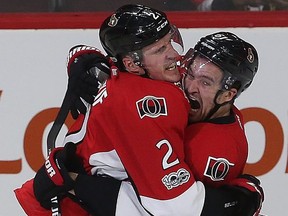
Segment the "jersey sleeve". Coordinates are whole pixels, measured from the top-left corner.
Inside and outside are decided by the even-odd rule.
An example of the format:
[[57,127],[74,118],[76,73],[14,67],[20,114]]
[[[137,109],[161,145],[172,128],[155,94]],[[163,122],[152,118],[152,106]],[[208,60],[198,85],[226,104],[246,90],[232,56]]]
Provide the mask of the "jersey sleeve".
[[[135,191],[135,189],[129,181],[122,181],[119,186],[119,182],[115,184],[115,179],[113,180],[106,177],[97,177],[89,175],[85,176],[81,175],[79,180],[76,179],[75,194],[79,195],[84,204],[89,208],[91,214],[99,216],[127,216],[125,215],[141,216],[152,215],[143,206]],[[213,188],[205,186],[205,200],[203,208],[201,210],[201,216],[224,216],[222,215],[231,216],[253,215],[256,209],[255,202],[255,197],[250,192],[250,194],[236,187],[225,187]],[[189,216],[200,215],[199,211],[192,211],[185,214],[181,211],[175,212],[175,209],[181,208],[182,205],[172,200],[171,201],[174,208],[168,210],[172,210],[171,215],[191,215]],[[201,201],[201,197],[190,197],[189,195],[185,198],[198,207]],[[156,200],[153,200],[153,204],[159,209],[158,215],[161,215],[163,204]],[[103,195],[109,193],[108,197],[104,198]],[[118,197],[115,197],[115,193],[117,193]],[[165,211],[163,215],[168,215]]]
[[109,175],[122,180],[126,179],[123,173],[126,173],[126,177],[134,188],[142,206],[153,215],[194,215],[199,215],[203,206],[205,194],[204,185],[200,182],[195,182],[194,177],[184,160],[183,135],[188,120],[189,104],[182,91],[176,86],[169,83],[153,81],[149,79],[139,78],[134,75],[130,76],[122,74],[122,79],[121,76],[114,80],[109,80],[105,89],[95,101],[86,122],[84,137],[79,140],[79,153],[90,167],[91,174]]

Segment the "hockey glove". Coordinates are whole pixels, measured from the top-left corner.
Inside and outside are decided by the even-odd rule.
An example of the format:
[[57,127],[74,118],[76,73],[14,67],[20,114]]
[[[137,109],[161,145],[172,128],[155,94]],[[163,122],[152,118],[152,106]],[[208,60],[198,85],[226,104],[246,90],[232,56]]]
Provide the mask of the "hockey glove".
[[262,204],[264,200],[264,193],[263,189],[260,185],[260,180],[258,179],[254,176],[248,174],[244,174],[229,182],[229,186],[232,186],[237,188],[243,192],[253,200],[255,205],[254,204],[255,208],[250,211],[248,215],[254,216],[258,216],[262,207]]
[[76,148],[75,144],[69,143],[63,148],[56,148],[52,151],[42,167],[38,171],[35,176],[33,186],[35,196],[43,208],[51,209],[51,198],[56,196],[60,199],[64,197],[66,193],[74,187],[74,181],[70,177],[68,172],[84,172],[81,164],[79,159],[75,156]]
[[85,100],[88,104],[92,104],[95,96],[103,83],[109,78],[110,74],[110,68],[108,59],[96,48],[89,46],[81,45],[77,45],[79,46],[72,47],[69,52],[67,67],[67,71],[69,76],[68,84],[68,88],[72,93],[72,98],[70,110],[73,118],[76,119],[80,113],[85,114],[86,110]]

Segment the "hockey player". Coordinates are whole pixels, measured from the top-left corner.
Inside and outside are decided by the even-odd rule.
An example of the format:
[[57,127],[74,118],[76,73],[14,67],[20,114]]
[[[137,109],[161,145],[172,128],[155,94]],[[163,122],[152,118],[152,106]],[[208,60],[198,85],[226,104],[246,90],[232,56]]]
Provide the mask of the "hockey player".
[[[184,79],[184,85],[187,97],[189,98],[192,109],[190,115],[190,123],[185,132],[185,160],[195,175],[197,180],[201,180],[206,185],[217,187],[223,185],[229,185],[242,174],[247,157],[248,147],[241,115],[240,111],[233,105],[234,101],[244,90],[250,86],[258,69],[258,57],[256,49],[250,44],[244,41],[232,33],[226,32],[219,32],[201,38],[194,48],[194,54],[188,55],[187,70]],[[208,215],[228,214],[223,212],[218,213],[213,208],[209,208],[205,210]],[[252,176],[244,175],[245,177],[252,178]],[[234,211],[231,215],[238,215]]]
[[[114,73],[112,77],[100,91],[91,109],[89,108],[85,117],[80,116],[76,123],[72,128],[66,139],[67,142],[82,143],[77,146],[77,152],[83,160],[86,170],[94,175],[108,175],[120,180],[130,179],[128,182],[122,182],[119,195],[128,194],[135,197],[133,188],[129,182],[135,184],[141,203],[149,214],[156,215],[196,215],[205,214],[209,201],[209,190],[205,190],[202,183],[195,181],[193,175],[184,161],[183,142],[184,130],[187,123],[187,118],[190,108],[188,103],[182,91],[176,86],[169,83],[147,79],[127,73]],[[156,43],[144,44],[145,47],[152,45],[141,53],[133,52],[124,63],[127,69],[151,77],[153,71],[147,70],[149,63],[141,64],[145,58],[145,51],[152,51],[150,55],[164,55],[169,63],[165,68],[165,74],[175,70],[175,51],[168,49],[172,45],[161,36]],[[243,178],[239,180],[246,189],[248,179]],[[136,215],[131,213],[126,208],[123,215]],[[121,209],[115,209],[117,215],[121,215]],[[215,201],[219,201],[222,193],[221,192]],[[169,51],[173,58],[167,58]],[[82,197],[82,201],[92,202]],[[224,211],[230,208],[219,207]],[[257,203],[253,208],[259,208]],[[158,25],[165,26],[159,21]],[[152,32],[158,36],[159,32]],[[204,198],[206,203],[203,208]],[[164,36],[170,32],[170,28]],[[117,108],[112,111],[112,107]],[[108,120],[112,118],[115,121]],[[63,172],[63,169],[58,172]]]
[[[223,185],[229,185],[242,174],[247,157],[248,150],[248,146],[242,121],[242,116],[239,110],[233,105],[234,101],[244,90],[250,86],[258,69],[258,57],[257,52],[253,46],[231,33],[227,32],[219,32],[201,38],[194,48],[194,54],[188,55],[187,70],[184,79],[184,87],[192,108],[190,115],[190,125],[187,127],[185,135],[185,159],[197,179],[210,186],[215,187]],[[204,210],[209,214],[218,215],[214,208]],[[238,215],[234,211],[231,215]],[[244,175],[246,177],[253,178],[252,176]],[[225,214],[221,211],[220,215]]]
[[192,108],[189,118],[190,124],[187,128],[185,134],[185,149],[186,161],[191,169],[196,179],[201,181],[206,185],[217,186],[222,185],[234,179],[242,173],[247,160],[248,150],[248,145],[244,129],[242,115],[238,109],[233,105],[236,98],[246,89],[250,86],[258,69],[258,57],[256,49],[250,44],[244,41],[232,33],[226,32],[218,32],[202,38],[200,40],[194,48],[194,53],[191,58],[184,80],[184,86],[186,94],[192,104]]

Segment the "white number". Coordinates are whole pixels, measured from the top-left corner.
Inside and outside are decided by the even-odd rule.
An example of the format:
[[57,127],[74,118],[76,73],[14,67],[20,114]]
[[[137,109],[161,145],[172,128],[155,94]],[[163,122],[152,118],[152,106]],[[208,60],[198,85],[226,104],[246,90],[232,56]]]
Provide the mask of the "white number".
[[158,149],[161,149],[161,147],[164,143],[168,148],[168,149],[166,153],[163,158],[162,162],[162,166],[164,170],[169,168],[179,163],[179,160],[177,159],[171,162],[169,162],[169,157],[172,155],[173,151],[171,144],[167,140],[163,140],[156,144],[156,145]]

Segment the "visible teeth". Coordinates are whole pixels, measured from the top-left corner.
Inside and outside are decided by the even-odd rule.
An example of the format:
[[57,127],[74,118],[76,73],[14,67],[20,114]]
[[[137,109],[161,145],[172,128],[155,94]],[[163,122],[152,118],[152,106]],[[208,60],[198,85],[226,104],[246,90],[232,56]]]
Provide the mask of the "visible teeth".
[[171,64],[168,68],[167,66],[167,70],[174,70],[176,67],[176,63]]

